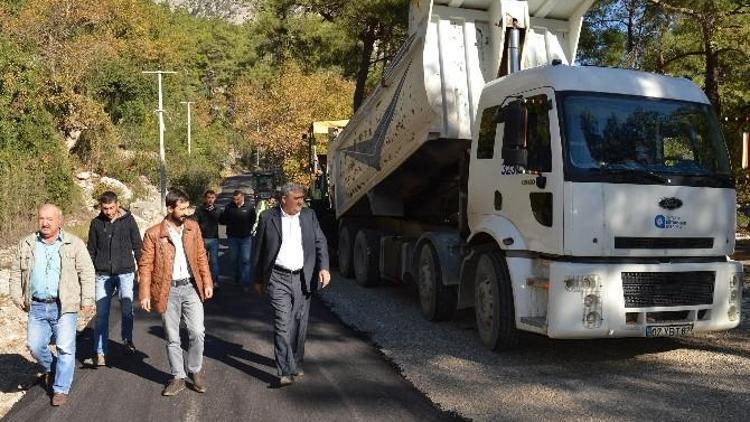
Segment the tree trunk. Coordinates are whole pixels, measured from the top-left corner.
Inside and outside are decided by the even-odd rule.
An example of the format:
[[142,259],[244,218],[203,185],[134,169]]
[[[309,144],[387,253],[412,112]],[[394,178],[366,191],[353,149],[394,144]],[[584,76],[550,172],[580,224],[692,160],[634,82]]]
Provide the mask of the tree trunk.
[[376,39],[375,32],[375,24],[371,24],[363,31],[363,35],[361,39],[363,43],[363,48],[360,60],[359,68],[357,75],[353,103],[353,110],[356,112],[364,100],[366,84],[369,73],[372,55]]
[[713,17],[706,16],[701,25],[702,27],[705,56],[704,91],[718,116],[721,112],[721,101],[719,93],[719,65],[717,55],[713,48],[712,42],[713,38]]

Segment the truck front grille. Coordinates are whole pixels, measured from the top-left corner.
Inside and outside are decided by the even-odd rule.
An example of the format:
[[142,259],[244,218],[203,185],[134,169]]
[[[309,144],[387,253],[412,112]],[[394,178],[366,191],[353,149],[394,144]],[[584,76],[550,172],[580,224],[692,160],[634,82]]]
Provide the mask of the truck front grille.
[[713,248],[714,238],[688,237],[615,237],[615,248],[618,249],[709,249]]
[[690,272],[625,272],[621,273],[625,304],[626,308],[638,308],[649,307],[709,305],[713,303],[713,296],[715,276],[715,271],[692,271]]

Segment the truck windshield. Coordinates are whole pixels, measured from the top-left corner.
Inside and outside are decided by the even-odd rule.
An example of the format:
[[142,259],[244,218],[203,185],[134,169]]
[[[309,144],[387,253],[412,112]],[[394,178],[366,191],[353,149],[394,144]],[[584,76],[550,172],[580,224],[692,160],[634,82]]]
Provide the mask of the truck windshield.
[[708,104],[619,95],[567,93],[561,96],[565,129],[566,149],[568,162],[566,166],[573,179],[589,179],[595,181],[660,184],[665,183],[708,186],[728,185],[730,171],[727,151],[716,119]]

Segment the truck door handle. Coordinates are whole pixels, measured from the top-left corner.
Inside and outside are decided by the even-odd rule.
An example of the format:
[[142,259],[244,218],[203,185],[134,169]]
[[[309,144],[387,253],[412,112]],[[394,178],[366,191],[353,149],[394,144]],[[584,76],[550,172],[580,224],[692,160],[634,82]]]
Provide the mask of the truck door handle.
[[499,210],[498,211],[502,209],[502,204],[503,200],[502,195],[499,190],[496,190],[494,194],[494,206],[495,210]]

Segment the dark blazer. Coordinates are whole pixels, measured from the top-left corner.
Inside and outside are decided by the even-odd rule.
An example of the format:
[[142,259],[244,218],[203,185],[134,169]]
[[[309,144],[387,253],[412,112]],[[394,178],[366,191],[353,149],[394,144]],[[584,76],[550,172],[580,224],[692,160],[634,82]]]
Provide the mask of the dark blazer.
[[[281,211],[279,207],[274,207],[261,213],[255,237],[253,243],[253,258],[254,282],[262,284],[267,284],[271,276],[272,270],[280,249],[282,241]],[[317,275],[320,270],[329,270],[329,259],[326,239],[321,229],[315,212],[308,208],[302,208],[300,215],[300,220],[304,261],[303,274],[308,293],[314,292],[318,288]]]

